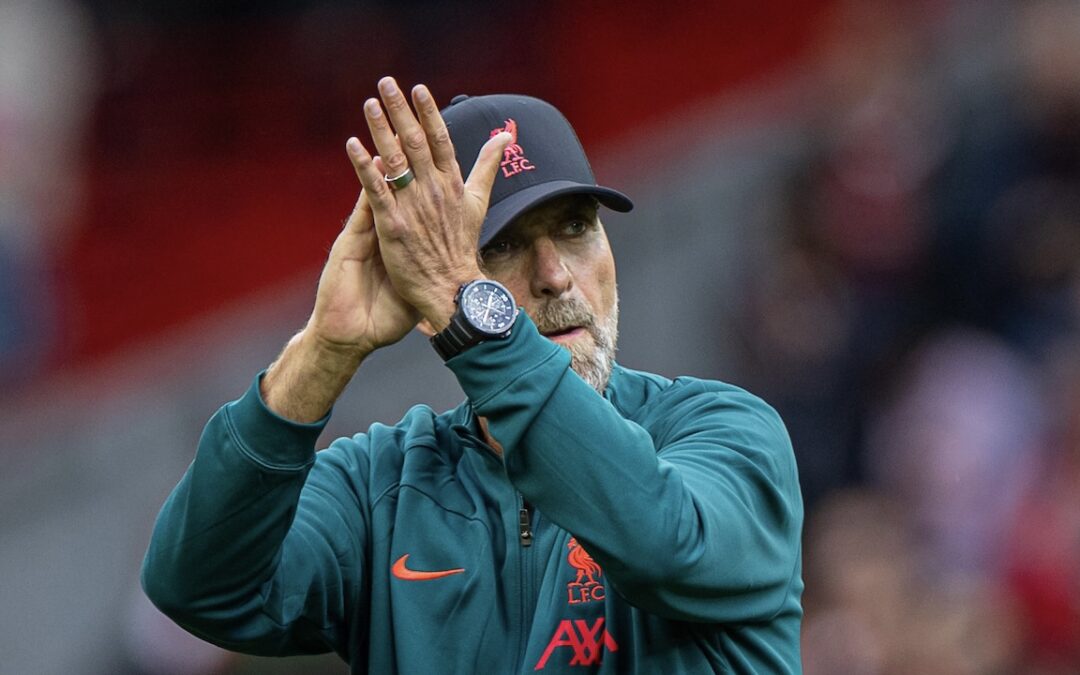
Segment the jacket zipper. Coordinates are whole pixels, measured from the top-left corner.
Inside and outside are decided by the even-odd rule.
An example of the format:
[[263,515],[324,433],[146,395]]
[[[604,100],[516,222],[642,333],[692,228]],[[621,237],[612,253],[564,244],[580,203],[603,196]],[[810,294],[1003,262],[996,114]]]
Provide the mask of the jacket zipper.
[[518,522],[519,528],[519,539],[521,547],[528,547],[532,545],[533,538],[533,534],[531,526],[531,515],[528,503],[522,497],[520,504]]
[[524,661],[528,647],[533,608],[530,599],[533,594],[533,566],[531,558],[531,551],[534,535],[531,523],[531,510],[529,505],[518,492],[518,533],[521,552],[519,556],[519,622],[521,633],[519,639],[517,662],[520,668],[524,668]]

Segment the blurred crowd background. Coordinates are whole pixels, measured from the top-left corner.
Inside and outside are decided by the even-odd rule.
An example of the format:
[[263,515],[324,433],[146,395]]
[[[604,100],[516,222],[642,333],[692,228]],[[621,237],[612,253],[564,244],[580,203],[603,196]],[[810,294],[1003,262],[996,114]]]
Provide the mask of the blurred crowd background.
[[[203,422],[220,404],[238,395],[307,316],[321,261],[357,194],[343,140],[361,132],[361,106],[381,74],[430,84],[437,97],[516,90],[554,101],[575,124],[602,181],[629,192],[639,207],[606,220],[619,267],[622,308],[620,363],[672,376],[684,373],[734,382],[762,396],[780,410],[794,440],[806,504],[804,661],[807,674],[1063,674],[1080,672],[1080,1],[775,0],[755,3],[334,1],[212,2],[93,0],[0,0],[0,673],[132,673],[138,675],[344,671],[336,657],[269,660],[231,656],[189,638],[157,614],[137,590],[138,565],[157,508],[187,465]],[[461,394],[420,338],[373,357],[338,408],[325,438],[396,419],[413,402],[453,406]]]

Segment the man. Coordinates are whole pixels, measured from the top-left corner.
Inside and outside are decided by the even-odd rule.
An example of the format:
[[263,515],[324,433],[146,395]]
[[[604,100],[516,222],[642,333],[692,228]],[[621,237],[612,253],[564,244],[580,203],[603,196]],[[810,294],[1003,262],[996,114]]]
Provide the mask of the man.
[[[597,185],[573,129],[557,110],[540,100],[519,96],[458,97],[441,115],[426,86],[413,88],[411,106],[392,78],[384,78],[364,112],[378,155],[351,138],[346,147],[363,188],[356,208],[331,250],[309,322],[242,398],[223,407],[208,423],[193,464],[162,509],[144,565],[143,586],[155,603],[189,631],[224,647],[259,654],[338,652],[356,673],[618,673],[799,672],[801,501],[791,446],[778,416],[760,400],[730,385],[686,377],[673,381],[614,365],[617,306],[614,262],[596,207],[632,208],[625,195]],[[442,415],[418,405],[393,427],[381,425],[313,452],[331,407],[366,356],[420,325],[468,395],[466,402]],[[458,161],[476,161],[465,182]]]

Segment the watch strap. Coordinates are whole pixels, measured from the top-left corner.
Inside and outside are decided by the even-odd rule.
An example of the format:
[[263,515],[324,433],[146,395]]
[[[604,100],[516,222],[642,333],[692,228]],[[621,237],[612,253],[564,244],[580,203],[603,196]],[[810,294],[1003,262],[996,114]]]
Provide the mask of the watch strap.
[[430,338],[431,344],[444,362],[468,348],[483,341],[483,337],[477,336],[467,323],[459,307],[451,317],[450,322],[445,329]]

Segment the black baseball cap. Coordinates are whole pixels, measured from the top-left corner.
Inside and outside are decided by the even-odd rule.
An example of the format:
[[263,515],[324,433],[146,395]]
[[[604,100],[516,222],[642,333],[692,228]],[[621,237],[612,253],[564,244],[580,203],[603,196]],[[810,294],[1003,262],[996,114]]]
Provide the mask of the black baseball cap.
[[502,229],[517,216],[549,199],[566,194],[592,194],[603,205],[620,212],[629,212],[633,207],[631,200],[621,192],[598,185],[581,144],[567,119],[551,104],[536,98],[522,95],[499,94],[479,96],[458,95],[441,112],[450,134],[463,177],[467,177],[483,144],[500,131],[509,131],[514,137],[506,150],[493,186],[488,210],[480,235],[479,246],[484,247]]

